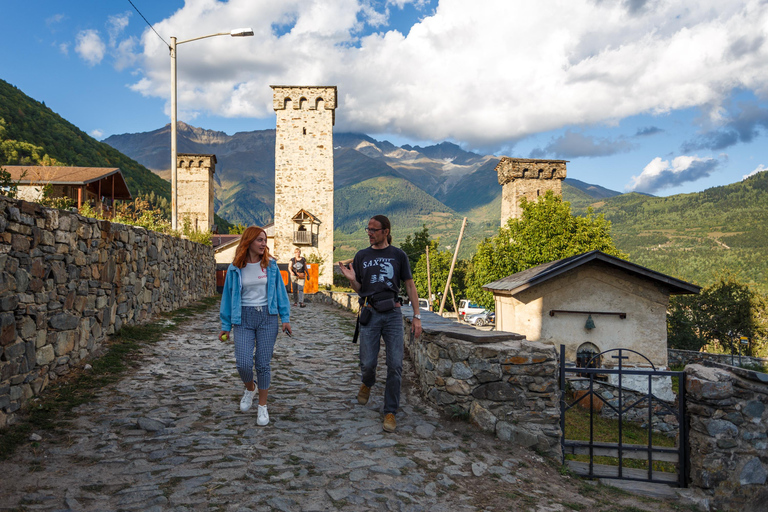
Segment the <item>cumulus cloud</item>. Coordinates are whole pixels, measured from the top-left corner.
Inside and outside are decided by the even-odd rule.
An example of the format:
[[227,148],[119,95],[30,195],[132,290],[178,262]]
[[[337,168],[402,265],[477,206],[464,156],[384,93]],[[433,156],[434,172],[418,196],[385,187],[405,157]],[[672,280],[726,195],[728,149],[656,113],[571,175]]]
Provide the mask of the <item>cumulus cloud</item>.
[[569,158],[610,156],[617,153],[626,152],[632,149],[632,144],[625,140],[621,139],[613,140],[605,138],[599,138],[568,130],[563,135],[552,139],[550,143],[543,148],[534,149],[530,154],[530,158],[543,158],[549,156],[565,159]]
[[100,63],[104,57],[106,51],[106,47],[97,30],[90,29],[79,32],[76,38],[75,50],[80,57],[91,67]]
[[[504,145],[532,134],[572,126],[611,124],[629,116],[698,107],[717,113],[736,87],[768,94],[768,3],[757,0],[726,2],[718,0],[656,0],[533,2],[439,0],[436,7],[415,1],[413,5],[424,9],[424,17],[415,25],[397,30],[382,22],[388,11],[405,5],[406,0],[379,2],[348,0],[285,0],[281,2],[187,2],[170,17],[153,26],[162,36],[196,37],[189,27],[254,27],[255,38],[213,38],[182,45],[179,50],[179,105],[224,116],[266,117],[272,115],[270,84],[329,84],[338,86],[337,129],[392,134],[417,140],[459,140],[474,146]],[[143,52],[134,89],[150,96],[168,98],[168,48],[148,28],[142,38]]]
[[628,192],[635,192],[654,193],[658,191],[701,179],[710,176],[719,164],[718,160],[711,158],[701,158],[694,156],[680,156],[673,159],[671,163],[659,157],[654,158],[643,170],[639,176],[632,176],[631,181],[624,189]]
[[742,180],[744,180],[761,172],[768,170],[768,167],[762,164],[761,164],[756,168],[749,174],[743,176]]
[[101,139],[102,138],[104,134],[102,130],[96,129],[95,129],[90,132],[90,134],[91,136],[97,139]]

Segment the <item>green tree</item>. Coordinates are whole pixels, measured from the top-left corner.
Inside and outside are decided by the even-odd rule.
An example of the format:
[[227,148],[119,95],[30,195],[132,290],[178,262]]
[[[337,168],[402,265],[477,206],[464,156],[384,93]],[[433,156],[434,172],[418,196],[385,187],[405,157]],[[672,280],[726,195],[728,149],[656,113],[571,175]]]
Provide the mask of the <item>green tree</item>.
[[748,285],[739,282],[733,274],[725,274],[713,285],[703,288],[699,295],[676,296],[672,298],[667,317],[669,347],[697,351],[705,347],[710,350],[728,353],[738,353],[739,337],[744,336],[750,339],[750,343],[741,352],[754,355],[765,352],[768,329],[768,311],[765,298],[751,290]]
[[[437,311],[444,292],[453,257],[453,253],[449,251],[438,251],[437,246],[439,240],[434,242],[434,247],[430,243],[430,271],[432,292],[436,299],[432,301],[433,311]],[[466,260],[457,260],[451,280],[451,288],[456,296],[457,302],[464,296],[466,285],[466,277],[468,272],[469,264]],[[419,296],[429,299],[427,273],[426,254],[422,254],[413,270],[414,280]],[[450,292],[446,300],[446,309],[453,310]]]
[[428,229],[424,223],[422,226],[422,230],[414,233],[413,236],[407,235],[404,242],[399,247],[405,252],[409,259],[410,265],[413,270],[421,257],[425,254],[426,248],[428,245],[430,247],[430,251],[436,251],[437,247],[437,241],[430,240]]
[[549,191],[536,202],[521,199],[522,218],[509,220],[499,231],[497,235],[480,243],[472,260],[472,272],[467,291],[469,298],[486,308],[493,308],[494,302],[492,294],[481,289],[483,285],[538,265],[595,250],[600,250],[608,254],[622,258],[628,257],[616,248],[611,236],[611,223],[601,215],[594,215],[590,208],[584,217],[572,215],[570,204]]
[[229,234],[243,234],[245,230],[248,226],[246,226],[240,223],[237,223],[237,224],[230,227],[229,230]]

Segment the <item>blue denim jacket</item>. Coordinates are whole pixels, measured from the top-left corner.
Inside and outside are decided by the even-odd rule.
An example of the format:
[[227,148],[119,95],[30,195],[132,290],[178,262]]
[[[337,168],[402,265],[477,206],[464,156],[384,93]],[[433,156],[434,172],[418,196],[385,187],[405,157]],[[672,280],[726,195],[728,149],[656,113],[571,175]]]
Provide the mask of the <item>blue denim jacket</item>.
[[[230,263],[228,268],[222,294],[220,310],[221,331],[230,331],[232,325],[241,325],[241,269]],[[273,258],[267,268],[267,305],[269,314],[279,314],[283,323],[288,323],[290,315],[290,304],[287,292],[276,262]]]

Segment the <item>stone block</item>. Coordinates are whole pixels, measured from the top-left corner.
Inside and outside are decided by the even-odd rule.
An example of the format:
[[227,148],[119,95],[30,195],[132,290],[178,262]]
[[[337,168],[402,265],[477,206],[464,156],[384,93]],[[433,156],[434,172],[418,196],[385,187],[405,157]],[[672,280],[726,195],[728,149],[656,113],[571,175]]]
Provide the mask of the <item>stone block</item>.
[[470,420],[483,430],[487,432],[494,433],[496,430],[497,418],[490,411],[485,408],[477,401],[473,401],[470,407]]
[[44,366],[49,364],[54,361],[56,355],[53,346],[49,344],[42,347],[38,347],[36,354],[36,362],[38,366]]
[[472,370],[464,361],[460,361],[453,364],[451,370],[451,375],[454,379],[465,380],[470,378],[474,375]]
[[56,342],[54,346],[54,351],[57,356],[64,356],[70,353],[74,349],[76,336],[76,331],[63,331],[57,333],[57,338]]
[[79,323],[79,317],[70,313],[66,312],[62,312],[52,316],[49,320],[49,324],[51,328],[59,330],[71,330],[77,328]]
[[9,312],[4,313],[0,313],[0,346],[6,346],[14,342],[16,338],[16,323],[14,314]]
[[764,485],[768,476],[765,468],[758,457],[753,457],[747,461],[740,472],[739,481],[740,485]]

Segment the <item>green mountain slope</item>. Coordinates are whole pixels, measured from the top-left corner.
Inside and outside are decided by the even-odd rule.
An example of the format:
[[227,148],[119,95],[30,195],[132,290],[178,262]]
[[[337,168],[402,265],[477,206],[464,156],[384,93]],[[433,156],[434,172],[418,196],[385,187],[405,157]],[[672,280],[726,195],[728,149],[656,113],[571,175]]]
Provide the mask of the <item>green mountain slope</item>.
[[392,222],[394,244],[399,245],[408,236],[421,229],[423,224],[429,225],[430,233],[455,232],[454,241],[457,236],[461,223],[461,217],[449,208],[424,192],[408,181],[399,177],[381,176],[336,190],[334,198],[335,229],[334,234],[336,249],[334,258],[343,259],[353,256],[357,250],[368,246],[367,237],[364,230],[369,218],[376,214],[386,215]]
[[704,286],[713,282],[717,273],[725,270],[738,273],[739,279],[750,284],[763,293],[768,293],[768,176],[768,172],[761,172],[739,183],[708,189],[699,193],[685,194],[667,197],[653,197],[637,194],[624,194],[592,203],[595,212],[604,214],[612,223],[614,238],[619,249],[628,252],[633,262]]
[[[132,195],[147,194],[153,191],[158,195],[170,200],[170,184],[149,170],[105,143],[99,142],[61,117],[43,104],[29,97],[13,86],[0,79],[0,119],[4,120],[6,129],[3,138],[6,141],[26,142],[42,148],[43,152],[63,165],[101,167],[117,167],[121,169]],[[24,161],[22,155],[1,154],[0,164],[28,164],[35,165],[36,161]]]

